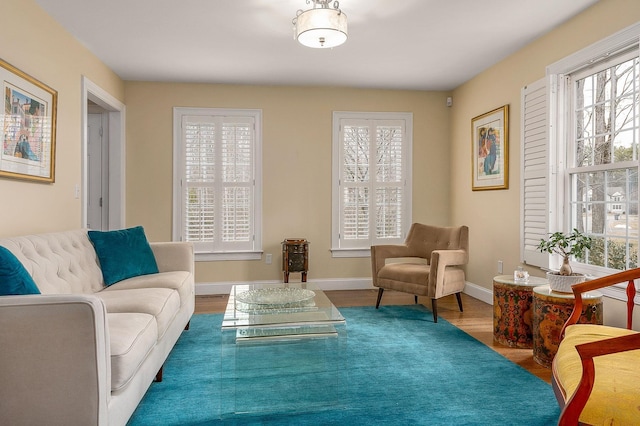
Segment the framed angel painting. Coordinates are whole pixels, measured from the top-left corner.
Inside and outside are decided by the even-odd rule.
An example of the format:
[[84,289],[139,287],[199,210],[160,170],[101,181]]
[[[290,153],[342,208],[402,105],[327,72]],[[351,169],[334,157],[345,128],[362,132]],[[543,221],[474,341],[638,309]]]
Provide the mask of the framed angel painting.
[[471,125],[472,133],[472,190],[508,189],[508,104],[476,117],[472,119]]
[[56,128],[57,92],[46,85],[0,59],[0,80],[5,100],[4,107],[0,120],[2,127],[2,132],[0,136],[0,177],[5,177],[53,183],[55,179],[55,150]]

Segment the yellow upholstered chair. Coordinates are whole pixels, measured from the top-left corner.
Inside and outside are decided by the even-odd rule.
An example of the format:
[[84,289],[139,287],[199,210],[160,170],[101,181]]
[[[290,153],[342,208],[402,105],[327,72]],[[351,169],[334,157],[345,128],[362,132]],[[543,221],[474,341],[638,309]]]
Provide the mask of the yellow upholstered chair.
[[462,266],[468,263],[468,226],[450,227],[438,227],[415,223],[411,227],[404,245],[379,245],[371,247],[371,256],[373,285],[379,288],[376,308],[378,308],[385,288],[389,289],[414,294],[416,303],[418,296],[425,296],[431,299],[434,322],[437,322],[437,299],[449,295],[456,295],[460,311],[463,311],[460,293],[465,287],[465,273]]
[[[575,297],[575,306],[562,331],[562,339],[552,364],[552,385],[562,411],[558,425],[575,425],[579,424],[602,425],[640,425],[640,333],[632,330],[634,299],[636,292],[634,280],[640,279],[640,268],[636,268],[571,286]],[[587,324],[577,324],[583,309],[581,294],[585,292],[627,282],[627,321],[626,328]]]

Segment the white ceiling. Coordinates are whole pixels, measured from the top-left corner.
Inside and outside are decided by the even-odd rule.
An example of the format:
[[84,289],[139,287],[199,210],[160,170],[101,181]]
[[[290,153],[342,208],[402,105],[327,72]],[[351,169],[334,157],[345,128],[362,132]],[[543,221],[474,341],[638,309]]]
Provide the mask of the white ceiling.
[[323,85],[375,88],[431,90],[451,90],[598,1],[590,0],[342,0],[339,5],[348,18],[349,38],[344,45],[331,49],[313,49],[301,46],[293,40],[291,22],[297,10],[311,8],[302,0],[34,0],[47,12],[124,80],[276,85]]

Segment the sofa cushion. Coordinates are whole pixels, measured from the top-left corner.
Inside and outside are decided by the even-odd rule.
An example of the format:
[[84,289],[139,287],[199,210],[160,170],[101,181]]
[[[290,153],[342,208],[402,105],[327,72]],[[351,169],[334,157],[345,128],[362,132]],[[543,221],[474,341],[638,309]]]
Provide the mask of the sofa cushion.
[[167,329],[178,312],[180,308],[180,298],[176,290],[163,288],[145,288],[143,289],[127,289],[108,291],[102,291],[95,294],[104,301],[108,313],[145,313],[154,316],[157,322],[158,332],[158,340],[162,338]]
[[158,267],[142,226],[114,231],[88,231],[88,235],[93,244],[100,263],[105,285],[109,286],[124,279],[142,275],[158,273]]
[[0,295],[4,296],[11,295],[40,294],[40,291],[30,275],[14,254],[4,247],[0,246]]
[[152,315],[141,313],[108,313],[107,318],[109,327],[111,362],[111,390],[116,391],[122,388],[130,381],[155,345],[158,336],[156,320]]
[[[640,362],[640,349],[601,356],[594,357],[595,373],[595,379],[594,386],[589,399],[580,417],[580,421],[586,424],[638,424],[638,402],[640,398],[640,371],[637,366]],[[582,366],[580,357],[575,347],[577,345],[610,338],[637,333],[626,329],[600,325],[579,324],[568,327],[553,362],[553,367],[558,386],[565,397],[574,393],[580,381],[582,374]]]
[[378,274],[378,278],[387,279],[395,281],[400,281],[408,283],[417,284],[426,286],[428,282],[430,270],[430,266],[425,264],[417,263],[390,263],[381,268]]
[[181,306],[194,297],[193,273],[183,271],[172,271],[170,272],[161,272],[157,274],[135,277],[124,280],[105,288],[104,291],[110,291],[126,289],[147,288],[167,288],[177,290],[180,296]]
[[87,235],[87,230],[78,229],[76,230],[1,239],[0,244],[10,250],[21,262],[37,284],[39,291],[43,294],[63,294],[74,293],[91,294],[104,288],[102,273],[99,266],[95,250]]

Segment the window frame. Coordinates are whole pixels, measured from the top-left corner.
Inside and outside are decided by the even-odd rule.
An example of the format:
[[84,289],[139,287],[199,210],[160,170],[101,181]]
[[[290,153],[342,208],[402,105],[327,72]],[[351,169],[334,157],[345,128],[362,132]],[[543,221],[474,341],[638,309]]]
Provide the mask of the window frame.
[[[412,222],[412,174],[413,114],[408,112],[366,112],[334,111],[332,125],[332,243],[331,250],[333,258],[350,258],[369,257],[371,244],[381,244],[382,242],[371,237],[358,246],[351,244],[342,244],[341,238],[342,230],[342,222],[341,218],[342,206],[341,164],[342,156],[341,124],[344,120],[353,121],[368,121],[385,122],[404,121],[404,131],[402,143],[402,161],[403,198],[401,210],[401,236],[396,239],[383,240],[385,244],[403,244]],[[373,180],[370,185],[375,188]]]
[[[615,170],[634,169],[637,175],[640,170],[640,157],[635,160],[616,162],[612,162],[608,164],[595,164],[576,166],[576,142],[577,136],[575,132],[576,94],[574,90],[577,81],[593,75],[619,64],[632,60],[638,60],[640,56],[638,46],[632,46],[619,52],[609,54],[595,62],[591,66],[575,71],[564,77],[566,88],[567,98],[563,101],[568,105],[566,119],[568,124],[567,129],[567,157],[566,166],[563,171],[563,181],[565,185],[565,198],[564,202],[567,207],[564,217],[566,224],[565,228],[570,229],[574,227],[572,217],[575,213],[573,206],[573,177],[581,174],[600,173],[607,175]],[[576,271],[599,276],[619,272],[618,269],[582,263],[575,260],[571,263],[576,266]],[[607,200],[605,191],[605,199],[596,203],[604,203],[605,207],[616,201]],[[605,231],[602,237],[609,240],[612,235]],[[640,236],[635,238],[636,244],[640,245]],[[640,113],[632,120],[637,121],[640,117]],[[587,200],[587,205],[591,204],[591,200]],[[634,239],[627,237],[628,242]]]
[[[570,182],[564,175],[567,144],[557,142],[569,140],[569,128],[567,98],[565,76],[588,67],[596,61],[633,49],[640,54],[640,23],[636,23],[618,32],[548,66],[544,78],[528,86],[542,86],[545,107],[543,120],[548,120],[542,139],[546,141],[543,148],[547,154],[546,172],[539,176],[545,180],[544,185],[547,189],[547,197],[539,201],[526,199],[525,189],[527,165],[524,153],[528,140],[525,127],[527,112],[524,107],[528,87],[522,89],[522,126],[521,133],[524,146],[521,161],[522,172],[521,181],[521,217],[524,218],[524,206],[529,202],[534,208],[541,209],[546,213],[543,218],[546,232],[562,231],[568,229],[570,211],[563,211],[566,201],[565,194],[569,189]],[[523,219],[521,222],[521,262],[540,267],[545,270],[558,265],[560,259],[551,255],[542,256],[534,256]],[[614,271],[575,262],[574,271],[597,277],[606,275]],[[626,300],[625,286],[621,284],[601,290],[605,296],[620,300]],[[635,303],[640,305],[640,297],[637,297]]]
[[[550,223],[548,232],[563,231],[568,231],[571,225],[570,192],[570,180],[569,171],[574,170],[569,162],[573,160],[573,130],[572,125],[573,103],[570,76],[604,62],[627,51],[634,51],[637,57],[640,53],[639,39],[640,35],[640,22],[560,60],[548,66],[546,70],[547,76],[552,83],[548,87],[551,111],[555,111],[550,116],[550,133],[549,138],[550,150],[556,154],[557,161],[550,164],[549,176],[556,175],[560,181],[556,189],[555,197],[551,197],[549,201]],[[612,269],[572,261],[574,271],[594,276],[603,276],[619,271]],[[552,256],[550,260],[550,267],[558,269],[560,260],[557,256]],[[571,141],[568,143],[560,143],[563,141]]]
[[[199,108],[183,107],[173,107],[173,203],[172,207],[173,217],[172,235],[173,241],[184,241],[184,204],[186,185],[183,186],[186,170],[182,123],[184,117],[193,116],[222,117],[240,117],[251,118],[254,122],[253,145],[253,200],[252,223],[253,233],[251,246],[250,250],[218,249],[212,248],[208,250],[200,250],[195,252],[195,261],[253,260],[260,260],[263,252],[262,245],[262,110],[258,109]],[[215,186],[222,189],[221,185]]]

